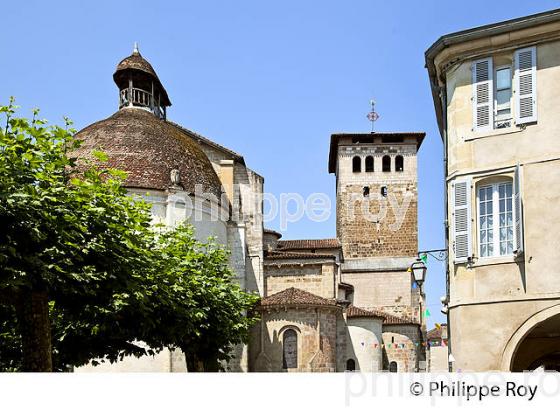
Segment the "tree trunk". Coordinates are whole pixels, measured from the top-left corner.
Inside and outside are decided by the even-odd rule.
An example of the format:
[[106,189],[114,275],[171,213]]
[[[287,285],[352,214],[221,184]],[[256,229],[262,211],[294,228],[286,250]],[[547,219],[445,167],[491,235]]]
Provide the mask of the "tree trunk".
[[49,315],[48,300],[47,291],[22,290],[19,296],[19,300],[16,306],[19,327],[22,339],[23,371],[28,372],[52,372],[52,360],[51,329]]
[[196,354],[192,353],[185,353],[186,363],[188,372],[204,372],[204,368],[203,363],[197,356]]

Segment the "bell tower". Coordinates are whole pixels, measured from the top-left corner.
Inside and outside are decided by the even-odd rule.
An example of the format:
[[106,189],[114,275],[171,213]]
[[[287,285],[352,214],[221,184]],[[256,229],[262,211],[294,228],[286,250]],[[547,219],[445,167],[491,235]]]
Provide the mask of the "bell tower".
[[336,174],[337,206],[337,235],[342,244],[345,259],[379,258],[390,257],[411,257],[417,255],[417,151],[424,137],[424,133],[372,133],[357,134],[332,134],[329,171]]
[[418,251],[417,195],[417,153],[426,133],[388,132],[370,132],[366,133],[338,133],[331,135],[329,162],[329,172],[336,175],[336,224],[337,236],[342,246],[344,261],[341,265],[342,280],[355,288],[354,305],[362,307],[381,308],[401,316],[418,317],[418,311],[414,309],[415,299],[412,295],[412,278],[408,268],[415,259]]
[[151,112],[159,118],[166,119],[166,108],[172,105],[169,98],[155,71],[149,62],[142,57],[139,51],[137,43],[135,43],[133,53],[124,59],[118,64],[115,72],[112,77],[119,89],[119,109],[130,107],[138,108],[147,110]]

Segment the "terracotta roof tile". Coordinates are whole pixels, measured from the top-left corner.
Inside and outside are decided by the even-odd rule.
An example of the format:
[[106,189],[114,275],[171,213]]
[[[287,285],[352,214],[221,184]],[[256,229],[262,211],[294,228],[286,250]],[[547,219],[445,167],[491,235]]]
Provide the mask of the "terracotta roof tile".
[[128,174],[124,186],[128,188],[139,188],[165,190],[171,186],[170,172],[174,169],[180,169],[181,185],[188,193],[195,193],[197,184],[206,193],[211,193],[220,198],[222,190],[221,183],[208,158],[194,140],[179,128],[145,110],[136,108],[122,108],[110,117],[87,126],[76,134],[77,139],[83,140],[83,144],[71,154],[81,159],[92,158],[91,151],[97,149],[104,151],[110,159],[103,166],[125,170]]
[[351,305],[347,308],[346,312],[348,318],[369,317],[374,318],[378,318],[385,319],[385,317],[382,313],[374,311],[368,310]]
[[337,306],[337,303],[335,299],[327,299],[303,290],[292,287],[285,290],[266,297],[260,300],[260,306],[297,305],[308,305],[331,306]]
[[272,251],[268,251],[265,255],[265,260],[288,259],[336,259],[335,255],[329,255],[312,253],[296,252]]
[[427,339],[429,340],[433,340],[442,339],[442,329],[447,326],[444,324],[443,324],[438,327],[436,327],[432,329],[427,332]]
[[379,312],[386,318],[383,322],[384,326],[386,323],[387,325],[398,324],[409,324],[418,325],[420,324],[416,321],[412,319],[404,318],[400,318],[396,316],[388,314],[384,312]]
[[334,238],[327,239],[311,239],[289,240],[278,240],[278,249],[321,249],[340,248],[341,245],[338,239]]

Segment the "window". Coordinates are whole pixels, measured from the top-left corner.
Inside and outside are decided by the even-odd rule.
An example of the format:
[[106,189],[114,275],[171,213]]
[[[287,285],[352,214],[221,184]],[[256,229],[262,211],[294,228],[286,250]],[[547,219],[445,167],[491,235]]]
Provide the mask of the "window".
[[283,369],[297,368],[297,335],[294,329],[287,329],[283,335]]
[[385,172],[390,172],[391,170],[391,160],[390,156],[387,155],[382,158],[382,171]]
[[479,232],[479,247],[480,257],[490,257],[497,256],[512,255],[514,250],[514,233],[512,182],[502,182],[483,186],[478,189]]
[[388,190],[387,186],[382,186],[380,190],[380,193],[382,197],[387,197],[388,191]]
[[353,172],[358,173],[356,172],[361,172],[361,158],[358,156],[354,156],[352,162]]
[[512,93],[512,71],[510,66],[503,66],[497,68],[495,72],[495,99],[494,104],[495,108],[494,112],[495,116],[495,124],[494,128],[503,128],[510,127],[512,123],[511,101]]
[[367,156],[365,160],[365,171],[368,172],[373,172],[374,170],[374,158],[371,156]]
[[363,187],[363,195],[364,197],[368,197],[370,193],[370,188],[366,186],[367,187]]
[[354,360],[352,359],[348,359],[346,363],[346,370],[349,371],[355,371],[356,369],[356,365]]
[[403,156],[399,155],[395,157],[395,170],[398,172],[403,172],[404,170],[404,161]]
[[391,361],[389,365],[389,372],[391,372],[396,373],[398,370],[398,366],[396,362],[395,361]]
[[[536,54],[538,48],[532,47],[516,50],[509,56],[486,57],[472,62],[472,93],[473,115],[473,131],[478,132],[483,132],[529,123],[537,122],[537,92],[536,88],[537,62]],[[508,64],[494,67],[495,62]],[[511,92],[515,88],[515,93]]]

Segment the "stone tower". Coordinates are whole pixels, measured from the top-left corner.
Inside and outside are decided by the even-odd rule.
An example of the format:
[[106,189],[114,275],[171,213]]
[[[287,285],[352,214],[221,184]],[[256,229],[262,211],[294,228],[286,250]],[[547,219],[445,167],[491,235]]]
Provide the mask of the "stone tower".
[[354,286],[355,292],[353,303],[357,306],[385,308],[395,313],[412,314],[411,308],[415,298],[411,296],[412,280],[408,268],[418,253],[417,224],[417,153],[425,133],[373,133],[341,133],[332,135],[329,160],[329,172],[336,175],[337,220],[337,236],[342,246],[344,261],[341,267],[342,280]]

